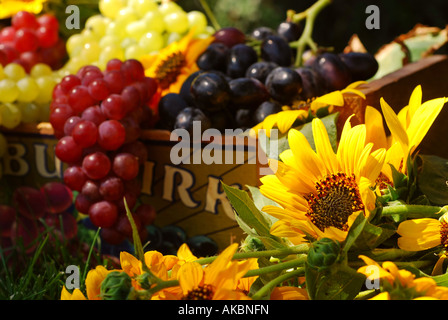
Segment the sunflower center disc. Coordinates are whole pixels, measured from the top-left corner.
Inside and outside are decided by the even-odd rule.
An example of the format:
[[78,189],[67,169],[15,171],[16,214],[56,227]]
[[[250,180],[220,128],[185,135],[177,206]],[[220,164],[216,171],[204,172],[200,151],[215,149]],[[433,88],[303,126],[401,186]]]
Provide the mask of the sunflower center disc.
[[203,285],[205,286],[200,286],[190,291],[189,291],[187,295],[183,297],[183,300],[212,300],[213,295],[214,291],[212,286],[210,285]]
[[364,207],[354,175],[348,176],[344,173],[330,174],[324,179],[316,183],[317,194],[310,193],[307,199],[309,206],[307,215],[316,226],[322,231],[326,228],[332,226],[344,231],[348,229],[347,221],[350,215],[357,211],[365,209]]
[[443,248],[448,248],[448,223],[444,222],[442,222],[441,225],[440,233],[441,237],[441,244],[445,247]]
[[172,83],[176,82],[177,77],[181,73],[181,69],[185,66],[186,62],[185,56],[180,52],[174,52],[165,59],[157,68],[155,72],[155,77],[158,81],[161,88],[166,90]]

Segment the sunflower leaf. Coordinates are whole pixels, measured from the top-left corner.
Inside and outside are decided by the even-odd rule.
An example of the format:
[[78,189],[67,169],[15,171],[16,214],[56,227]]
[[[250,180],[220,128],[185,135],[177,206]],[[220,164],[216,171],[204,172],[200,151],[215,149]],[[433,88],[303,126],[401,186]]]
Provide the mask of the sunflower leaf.
[[259,236],[259,238],[267,248],[278,248],[282,243],[281,239],[270,234],[270,229],[271,223],[267,220],[265,216],[256,206],[246,191],[235,188],[222,183],[222,185],[228,199],[236,213],[237,221],[246,232],[253,236]]
[[[336,112],[324,117],[320,118],[325,126],[332,148],[336,153],[337,147],[337,120],[339,115],[340,114]],[[313,150],[316,151],[313,134],[312,129],[312,124],[313,123],[309,122],[296,129],[300,131],[305,136]]]
[[448,204],[448,159],[441,158],[436,156],[428,155],[419,155],[420,160],[422,161],[421,170],[417,176],[418,186],[420,190],[424,193],[431,203],[439,205],[444,205]]

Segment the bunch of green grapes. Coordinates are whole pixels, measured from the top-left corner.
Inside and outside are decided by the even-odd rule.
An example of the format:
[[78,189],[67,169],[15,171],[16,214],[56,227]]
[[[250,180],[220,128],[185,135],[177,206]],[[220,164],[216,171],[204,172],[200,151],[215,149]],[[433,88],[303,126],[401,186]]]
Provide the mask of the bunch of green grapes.
[[69,73],[76,73],[83,65],[94,65],[105,71],[106,63],[115,58],[122,60],[137,59],[144,55],[161,50],[170,43],[179,39],[194,27],[196,37],[208,36],[215,31],[208,25],[206,17],[201,11],[194,11],[186,12],[180,6],[173,2],[160,3],[156,0],[99,0],[99,7],[101,14],[92,16],[86,21],[85,27],[80,33],[73,35],[68,39],[66,44],[69,60],[64,68]]
[[38,63],[32,67],[29,74],[25,72],[25,70],[19,63],[10,63],[3,67],[0,64],[0,125],[11,130],[21,123],[35,123],[43,121],[48,121],[49,115],[49,104],[52,98],[53,87],[58,83],[57,74],[47,65],[43,63]]

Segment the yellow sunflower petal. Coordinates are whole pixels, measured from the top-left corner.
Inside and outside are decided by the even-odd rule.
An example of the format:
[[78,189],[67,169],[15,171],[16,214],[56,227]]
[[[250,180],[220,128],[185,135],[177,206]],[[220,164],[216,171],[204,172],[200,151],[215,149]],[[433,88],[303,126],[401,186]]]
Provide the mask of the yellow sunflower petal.
[[336,155],[334,152],[330,142],[328,136],[327,132],[323,123],[320,119],[316,118],[312,122],[312,128],[315,145],[317,154],[322,160],[327,169],[326,168],[327,173],[333,173],[337,172],[338,168],[338,164]]
[[188,292],[193,290],[199,286],[202,282],[204,275],[203,267],[199,264],[195,262],[187,262],[180,267],[178,274],[179,283],[182,289],[184,295],[188,294]]
[[365,112],[366,137],[366,141],[374,143],[373,151],[380,148],[387,148],[387,140],[386,135],[383,124],[383,118],[379,110],[369,106],[367,106]]
[[407,119],[406,117],[407,123],[408,127],[416,111],[420,106],[422,103],[422,90],[421,85],[418,85],[413,91],[410,98],[408,106]]
[[400,144],[403,150],[403,153],[407,154],[409,143],[408,136],[405,129],[400,122],[397,116],[391,107],[387,104],[382,97],[380,100],[381,107],[387,124],[393,136]]
[[232,260],[233,256],[238,248],[238,243],[233,243],[226,248],[207,268],[204,278],[205,283],[210,284],[217,282],[221,270],[226,269],[228,264]]

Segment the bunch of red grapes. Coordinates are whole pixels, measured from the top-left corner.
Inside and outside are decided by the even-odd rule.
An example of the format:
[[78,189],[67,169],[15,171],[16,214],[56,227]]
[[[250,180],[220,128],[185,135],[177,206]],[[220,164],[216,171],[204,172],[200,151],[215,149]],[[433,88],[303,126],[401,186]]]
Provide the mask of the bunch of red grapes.
[[1,243],[3,248],[10,248],[14,245],[18,244],[19,238],[28,253],[33,252],[38,244],[37,240],[40,234],[47,228],[52,228],[53,232],[51,234],[67,240],[74,238],[77,233],[77,222],[75,217],[70,211],[73,201],[72,192],[64,183],[58,182],[48,182],[39,189],[27,186],[21,186],[14,190],[11,205],[0,205],[0,227]]
[[143,66],[138,60],[127,60],[123,62],[117,59],[109,60],[105,72],[92,65],[82,67],[76,74],[67,75],[56,86],[53,92],[53,99],[50,109],[50,121],[53,127],[55,136],[59,139],[55,148],[55,154],[62,161],[68,164],[68,168],[64,171],[64,182],[70,189],[78,192],[74,205],[78,211],[88,215],[94,225],[102,228],[101,234],[103,239],[110,244],[119,244],[127,238],[132,238],[132,229],[125,210],[124,199],[132,212],[139,232],[145,233],[145,226],[151,224],[156,216],[152,205],[141,204],[135,209],[141,189],[138,174],[141,166],[147,159],[147,148],[139,139],[141,131],[151,120],[151,109],[147,106],[157,90],[157,83],[153,78],[145,77]]
[[23,66],[28,73],[34,65],[38,63],[44,63],[50,66],[54,70],[61,68],[66,55],[65,42],[59,36],[59,23],[56,17],[50,14],[44,14],[38,17],[26,11],[20,11],[12,17],[10,26],[1,29],[0,34],[0,64],[4,66],[12,62],[18,63]]

